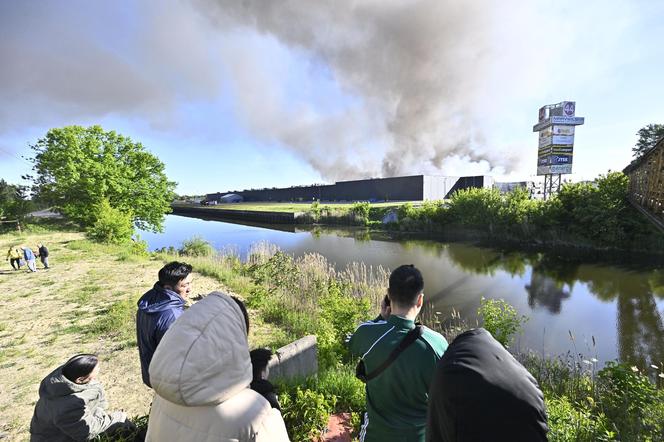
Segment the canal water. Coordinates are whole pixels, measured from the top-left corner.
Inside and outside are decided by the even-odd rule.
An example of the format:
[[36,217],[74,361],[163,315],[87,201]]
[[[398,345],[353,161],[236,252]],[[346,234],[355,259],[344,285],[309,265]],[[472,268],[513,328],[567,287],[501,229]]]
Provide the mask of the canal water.
[[558,254],[502,250],[477,246],[467,243],[417,239],[391,238],[384,234],[369,236],[366,232],[348,229],[324,229],[303,230],[289,226],[252,226],[171,215],[166,217],[164,234],[141,233],[151,250],[170,246],[179,247],[183,241],[198,234],[218,249],[232,248],[244,257],[252,244],[263,241],[275,244],[288,253],[296,255],[312,252],[319,253],[340,269],[353,261],[392,269],[402,264],[415,264],[423,273],[425,280],[425,296],[444,317],[456,309],[468,323],[475,323],[477,310],[481,298],[503,298],[529,319],[514,345],[520,351],[531,350],[550,356],[572,354],[588,360],[597,357],[600,365],[609,360],[618,359],[643,366],[664,363],[664,269],[645,260],[617,259],[592,262]]

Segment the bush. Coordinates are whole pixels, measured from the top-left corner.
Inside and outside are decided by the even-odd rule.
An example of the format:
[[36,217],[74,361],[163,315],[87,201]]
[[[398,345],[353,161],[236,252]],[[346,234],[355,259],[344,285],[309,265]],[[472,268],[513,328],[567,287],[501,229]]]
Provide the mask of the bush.
[[289,430],[291,440],[294,442],[301,442],[317,440],[326,427],[330,415],[334,410],[336,403],[336,396],[331,396],[327,398],[322,394],[307,389],[303,390],[298,387],[293,394],[283,393],[279,394],[279,399],[282,409],[282,413],[286,426]]
[[520,332],[524,323],[528,320],[526,316],[519,316],[515,308],[502,299],[496,300],[482,297],[477,314],[483,319],[484,326],[503,346],[508,347],[515,334]]
[[356,202],[351,206],[351,211],[355,216],[357,218],[364,223],[368,222],[371,209],[371,206],[369,202]]
[[602,414],[595,416],[587,409],[577,409],[573,405],[565,396],[558,398],[554,397],[545,401],[547,410],[549,430],[548,438],[552,442],[585,442],[606,441],[613,440],[614,434],[608,428],[606,417]]
[[96,221],[87,230],[88,235],[95,241],[104,243],[121,244],[129,241],[133,233],[132,215],[112,207],[108,200],[104,200],[95,208],[96,214]]
[[211,244],[201,237],[195,236],[190,239],[186,240],[182,243],[182,247],[178,250],[181,255],[196,257],[201,257],[210,256],[214,254],[214,249]]

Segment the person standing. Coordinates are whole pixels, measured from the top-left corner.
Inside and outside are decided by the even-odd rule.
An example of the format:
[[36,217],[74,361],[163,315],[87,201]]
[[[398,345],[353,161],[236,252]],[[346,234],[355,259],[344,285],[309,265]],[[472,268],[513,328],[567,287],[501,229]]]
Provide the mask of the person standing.
[[[360,431],[360,441],[397,442],[424,442],[426,433],[428,391],[438,363],[447,347],[447,342],[443,336],[425,327],[414,323],[424,303],[424,282],[420,271],[412,265],[402,265],[391,273],[387,292],[389,304],[384,300],[380,317],[376,320],[361,324],[350,338],[349,347],[351,354],[362,357],[357,371],[367,383],[365,387],[367,411]],[[393,354],[397,348],[402,349],[394,359]]]
[[31,272],[35,272],[37,271],[36,266],[36,258],[33,251],[27,246],[22,246],[23,254],[28,267]]
[[45,269],[49,268],[48,260],[49,254],[48,248],[43,244],[39,242],[38,247],[38,255]]
[[192,290],[192,266],[186,263],[173,261],[165,265],[158,273],[158,282],[139,299],[136,320],[137,340],[141,365],[142,379],[145,385],[151,387],[149,372],[150,362],[159,343],[170,326],[185,310],[186,300]]
[[7,256],[7,260],[9,260],[11,265],[14,270],[20,270],[22,253],[20,249],[14,246],[11,246],[8,251]]

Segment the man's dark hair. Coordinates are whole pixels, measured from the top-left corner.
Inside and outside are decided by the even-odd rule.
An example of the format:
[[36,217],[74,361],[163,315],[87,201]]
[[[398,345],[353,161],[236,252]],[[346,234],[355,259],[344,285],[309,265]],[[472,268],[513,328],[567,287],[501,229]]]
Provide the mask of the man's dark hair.
[[418,295],[423,292],[424,284],[421,272],[411,264],[409,265],[403,265],[395,269],[391,274],[389,278],[389,285],[388,290],[389,296],[393,303],[396,303],[402,306],[415,306]]
[[98,364],[98,357],[93,354],[78,354],[69,359],[64,365],[62,369],[62,373],[69,381],[74,382],[79,378],[88,376]]
[[243,314],[244,320],[245,321],[247,336],[249,333],[249,319],[248,312],[245,305],[244,304],[240,299],[234,296],[230,296],[236,303],[239,307]]
[[252,365],[253,375],[253,379],[256,380],[260,379],[262,371],[266,368],[272,356],[272,351],[267,348],[258,348],[250,351],[250,356]]
[[173,287],[178,284],[178,282],[186,278],[192,271],[192,266],[186,263],[174,261],[167,264],[159,271],[158,276],[160,285]]

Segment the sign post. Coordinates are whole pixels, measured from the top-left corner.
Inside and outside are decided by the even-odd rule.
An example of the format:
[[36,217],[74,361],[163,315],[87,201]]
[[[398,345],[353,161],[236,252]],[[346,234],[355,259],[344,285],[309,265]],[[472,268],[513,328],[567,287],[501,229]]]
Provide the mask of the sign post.
[[538,113],[539,120],[537,124],[533,126],[533,132],[539,132],[537,168],[537,176],[544,176],[544,199],[559,191],[561,184],[561,175],[572,173],[573,153],[575,126],[584,124],[584,118],[575,116],[575,101],[564,101],[556,104],[546,105],[540,108]]

